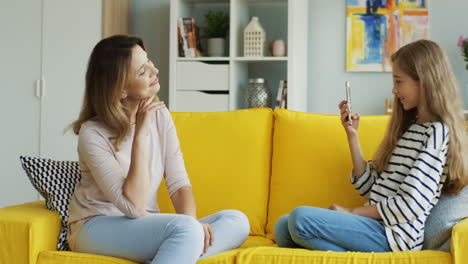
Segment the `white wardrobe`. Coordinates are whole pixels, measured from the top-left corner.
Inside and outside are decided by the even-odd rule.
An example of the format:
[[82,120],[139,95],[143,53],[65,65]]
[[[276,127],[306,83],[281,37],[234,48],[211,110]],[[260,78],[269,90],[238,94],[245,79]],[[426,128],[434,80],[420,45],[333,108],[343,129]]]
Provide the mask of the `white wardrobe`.
[[38,196],[21,167],[19,156],[26,155],[63,160],[77,160],[77,137],[69,131],[64,134],[64,129],[78,117],[84,93],[85,75],[88,59],[93,47],[101,38],[102,2],[97,0],[0,0],[0,154],[0,207],[37,200]]

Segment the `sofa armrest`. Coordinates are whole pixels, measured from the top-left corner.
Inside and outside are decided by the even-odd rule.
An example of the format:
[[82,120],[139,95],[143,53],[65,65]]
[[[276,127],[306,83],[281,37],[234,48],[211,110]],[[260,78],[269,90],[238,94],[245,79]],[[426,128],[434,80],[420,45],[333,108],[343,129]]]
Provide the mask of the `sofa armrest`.
[[453,261],[454,264],[460,264],[468,262],[468,217],[455,225],[452,230],[451,251],[452,251]]
[[38,201],[4,208],[0,208],[0,263],[36,264],[38,255],[42,251],[56,250],[56,247],[60,230],[60,218],[56,213],[46,209],[43,201]]

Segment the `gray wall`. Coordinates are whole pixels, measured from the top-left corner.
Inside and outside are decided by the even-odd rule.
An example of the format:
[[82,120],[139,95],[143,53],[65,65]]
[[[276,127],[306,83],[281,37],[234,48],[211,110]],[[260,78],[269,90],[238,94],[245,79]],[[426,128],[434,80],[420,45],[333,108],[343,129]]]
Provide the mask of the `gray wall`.
[[141,37],[144,41],[147,48],[149,59],[152,60],[159,71],[159,75],[161,90],[158,95],[160,99],[168,105],[169,83],[169,34],[170,0],[132,0],[132,34]]
[[[309,90],[308,111],[327,114],[338,114],[337,105],[344,97],[344,80],[351,80],[352,92],[353,111],[363,114],[383,114],[385,98],[392,98],[392,84],[391,73],[369,73],[345,72],[346,36],[346,22],[345,18],[346,4],[345,0],[320,1],[315,0],[309,2]],[[460,51],[456,45],[460,34],[468,35],[468,20],[465,15],[468,5],[468,0],[431,0],[429,4],[430,23],[429,28],[429,37],[441,45],[448,54],[464,95],[465,108],[468,108],[468,72],[465,68],[463,59]]]
[[[345,20],[346,0],[321,1],[317,0],[311,0],[309,4],[309,91],[308,108],[309,112],[336,114],[338,102],[344,98],[344,80],[350,80],[352,84],[353,110],[362,114],[383,114],[384,98],[391,98],[392,79],[390,73],[349,73],[345,71],[345,58],[346,40],[345,33],[346,27]],[[167,102],[168,94],[169,62],[169,18],[170,0],[133,0],[133,34],[143,37],[149,49],[149,55],[160,71],[161,87],[160,98]],[[449,56],[463,92],[465,105],[468,109],[468,71],[465,70],[462,56],[456,45],[459,35],[464,34],[468,37],[468,19],[464,19],[468,4],[467,0],[433,0],[429,2],[430,16],[430,39],[436,41],[445,49]]]

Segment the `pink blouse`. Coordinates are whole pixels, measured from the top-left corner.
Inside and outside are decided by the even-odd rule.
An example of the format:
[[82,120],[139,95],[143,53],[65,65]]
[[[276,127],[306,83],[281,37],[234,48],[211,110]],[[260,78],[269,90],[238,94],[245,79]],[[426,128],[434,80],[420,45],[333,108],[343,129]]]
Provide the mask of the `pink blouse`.
[[[121,150],[117,152],[109,139],[113,134],[107,126],[97,120],[89,120],[83,124],[80,130],[78,142],[78,149],[81,172],[81,181],[76,187],[69,206],[69,219],[68,224],[69,228],[68,241],[71,249],[73,250],[75,237],[79,230],[86,220],[93,216],[101,215],[112,216],[126,216],[130,218],[135,218],[140,216],[136,208],[123,194],[123,185],[130,166],[132,145],[135,129],[134,124],[129,134],[124,140],[121,146]],[[191,186],[184,164],[179,142],[174,124],[168,109],[164,108],[156,112],[156,121],[151,128],[151,133],[147,140],[147,145],[149,153],[149,176],[150,186],[146,212],[151,213],[159,213],[159,208],[156,201],[157,191],[164,175],[166,185],[171,196],[179,189],[186,186]]]

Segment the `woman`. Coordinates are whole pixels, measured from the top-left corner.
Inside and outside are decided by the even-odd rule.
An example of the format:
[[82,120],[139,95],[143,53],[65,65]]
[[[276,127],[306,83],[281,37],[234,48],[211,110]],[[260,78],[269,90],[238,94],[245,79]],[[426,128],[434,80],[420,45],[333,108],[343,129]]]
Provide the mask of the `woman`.
[[[70,210],[68,243],[73,251],[119,257],[135,261],[155,263],[195,263],[200,256],[205,257],[240,246],[248,236],[249,224],[246,216],[237,210],[225,210],[201,219],[197,220],[195,203],[172,118],[163,102],[159,102],[156,95],[160,88],[157,76],[158,71],[148,57],[142,40],[136,37],[119,35],[101,40],[95,47],[91,55],[86,76],[86,88],[83,106],[79,119],[72,125],[75,133],[79,136],[78,148],[82,179],[76,187],[70,205]],[[156,203],[156,195],[163,176],[177,214],[161,214]]]

